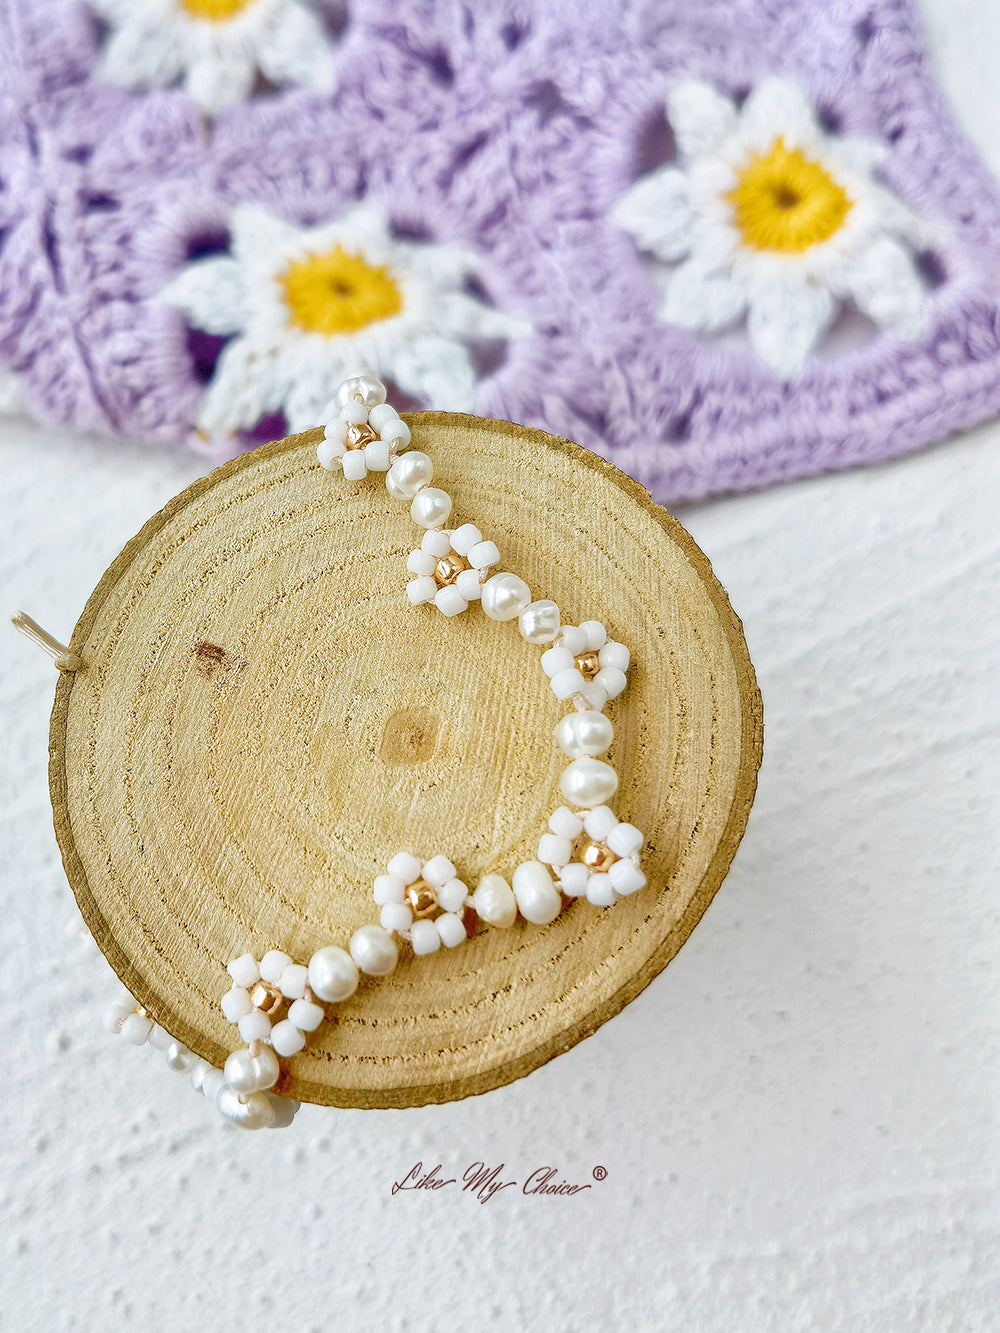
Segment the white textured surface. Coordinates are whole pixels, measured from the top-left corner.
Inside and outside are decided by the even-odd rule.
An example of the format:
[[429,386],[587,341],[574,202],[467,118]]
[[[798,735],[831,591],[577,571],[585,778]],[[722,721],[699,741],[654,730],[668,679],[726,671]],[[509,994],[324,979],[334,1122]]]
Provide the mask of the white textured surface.
[[[744,621],[767,706],[766,761],[750,830],[723,890],[677,960],[627,1011],[562,1058],[512,1087],[449,1107],[373,1114],[304,1108],[291,1131],[251,1137],[228,1131],[152,1051],[128,1048],[100,1031],[99,1012],[116,987],[101,957],[75,939],[76,914],[52,838],[44,761],[53,674],[38,651],[2,632],[1,692],[8,758],[0,776],[5,1102],[0,1199],[0,1328],[14,1330],[390,1329],[703,1330],[713,1333],[970,1330],[999,1326],[1000,1169],[996,1150],[1000,1100],[1000,918],[995,879],[1000,758],[997,676],[1000,663],[1000,427],[887,466],[702,506],[680,515],[713,561]],[[4,424],[3,598],[66,634],[108,561],[153,510],[202,470],[193,458],[67,438]],[[1000,35],[1000,17],[966,0],[967,36],[945,21],[948,0],[934,0],[930,29],[941,37],[944,79],[984,149],[1000,115],[964,99],[983,80]],[[453,1175],[482,1158],[519,1182],[543,1163],[582,1183],[600,1163],[608,1179],[576,1197],[529,1197],[509,1188],[483,1205],[459,1189],[391,1196],[391,1186],[417,1159]]]

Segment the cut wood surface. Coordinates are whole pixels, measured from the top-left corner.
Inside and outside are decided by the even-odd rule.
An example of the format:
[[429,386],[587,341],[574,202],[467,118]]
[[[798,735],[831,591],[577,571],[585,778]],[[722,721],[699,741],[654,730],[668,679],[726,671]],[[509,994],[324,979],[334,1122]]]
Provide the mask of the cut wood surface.
[[[124,984],[164,1028],[219,1067],[240,1039],[218,1009],[232,956],[280,947],[299,961],[379,917],[370,885],[397,850],[449,856],[468,885],[534,857],[566,760],[554,743],[553,730],[564,710],[515,624],[490,622],[476,605],[455,619],[406,601],[406,558],[421,534],[377,475],[355,485],[318,467],[315,430],[245,454],[189,488],[147,523],[106,572],[75,629],[70,646],[83,665],[59,677],[51,726],[50,773],[57,837],[84,920]],[[646,889],[606,910],[576,900],[549,926],[483,927],[463,946],[415,959],[406,945],[390,978],[367,978],[288,1064],[276,1090],[306,1101],[345,1106],[396,1107],[461,1098],[512,1081],[569,1047],[621,1010],[674,956],[716,892],[745,827],[761,755],[761,702],[739,622],[692,538],[636,484],[598,456],[537,430],[433,411],[407,416],[415,446],[432,456],[437,483],[454,496],[453,524],[472,520],[500,546],[504,565],[560,606],[566,624],[596,618],[633,652],[628,689],[607,708],[616,730],[610,758],[621,778],[613,809],[645,832]]]

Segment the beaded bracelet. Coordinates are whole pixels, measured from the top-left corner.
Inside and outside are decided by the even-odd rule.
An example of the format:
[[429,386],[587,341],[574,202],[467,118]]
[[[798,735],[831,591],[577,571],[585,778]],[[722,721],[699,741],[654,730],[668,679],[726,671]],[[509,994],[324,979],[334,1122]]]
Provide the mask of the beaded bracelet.
[[453,499],[431,484],[434,469],[428,455],[409,450],[410,430],[386,400],[386,386],[367,368],[343,382],[329,410],[337,413],[316,449],[320,466],[355,484],[381,472],[391,497],[410,503],[410,515],[424,535],[407,559],[407,595],[412,607],[432,606],[447,617],[464,613],[477,601],[488,618],[516,622],[525,641],[544,648],[539,662],[557,699],[574,707],[556,726],[556,744],[570,760],[559,781],[566,803],[553,811],[535,858],[516,867],[509,882],[497,873],[486,874],[471,893],[449,858],[438,851],[425,860],[409,851],[398,851],[372,885],[380,922],[360,927],[344,947],[330,942],[303,964],[276,948],[257,958],[246,952],[227,964],[232,986],[220,1001],[223,1013],[245,1044],[231,1053],[221,1071],[199,1058],[155,1024],[127,992],[108,1010],[105,1026],[132,1042],[161,1048],[171,1069],[190,1072],[192,1083],[230,1120],[248,1130],[289,1125],[299,1104],[272,1092],[281,1072],[279,1061],[296,1055],[327,1017],[324,1006],[342,1002],[356,991],[361,975],[386,976],[396,968],[401,940],[419,957],[462,944],[468,936],[466,919],[504,930],[519,917],[538,926],[555,920],[567,899],[584,898],[597,907],[609,907],[647,884],[639,862],[644,835],[632,824],[620,822],[608,805],[619,784],[613,767],[598,757],[609,749],[615,732],[603,709],[625,689],[631,653],[595,620],[563,626],[559,607],[551,600],[534,600],[521,577],[499,569],[500,551],[471,521],[449,530]]

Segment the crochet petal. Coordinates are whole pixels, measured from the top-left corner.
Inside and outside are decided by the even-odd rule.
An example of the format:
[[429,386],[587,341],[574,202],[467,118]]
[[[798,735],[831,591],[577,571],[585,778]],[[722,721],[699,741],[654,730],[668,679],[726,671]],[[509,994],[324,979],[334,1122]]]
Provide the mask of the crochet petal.
[[760,284],[751,294],[747,326],[752,346],[782,380],[789,380],[799,370],[833,315],[835,302],[828,289],[808,283],[791,281],[783,283],[770,280]]
[[431,313],[434,327],[441,332],[464,338],[503,338],[530,336],[533,326],[521,318],[485,305],[462,293],[438,295]]
[[693,157],[716,151],[737,126],[737,115],[731,102],[709,85],[696,80],[679,80],[669,87],[666,98],[667,114],[680,154],[685,157]]
[[698,260],[690,259],[674,271],[668,279],[660,314],[665,321],[687,328],[711,332],[720,330],[734,323],[743,313],[747,301],[742,284],[731,275],[707,270]]
[[246,339],[239,338],[226,346],[218,359],[211,383],[206,391],[197,416],[197,426],[211,437],[230,434],[254,426],[264,415],[279,409],[282,404],[282,385],[273,359],[260,356]]
[[268,280],[276,269],[276,257],[297,246],[304,251],[306,247],[302,242],[304,231],[254,204],[240,204],[233,209],[230,219],[231,247],[236,261],[241,265],[246,265],[249,274],[255,280]]
[[910,257],[898,242],[887,236],[877,237],[864,251],[851,259],[830,283],[854,299],[859,308],[878,324],[892,329],[903,338],[918,339],[925,332],[927,321],[927,303],[924,285]]
[[280,12],[278,19],[256,41],[257,63],[262,73],[274,83],[289,82],[306,86],[320,93],[332,92],[335,81],[331,45],[317,16],[292,0]]
[[160,299],[180,308],[198,328],[213,334],[226,334],[235,332],[244,326],[248,316],[244,287],[238,262],[226,257],[211,257],[192,262],[161,290]]
[[742,145],[747,151],[764,153],[779,136],[788,148],[796,147],[815,151],[818,142],[824,137],[817,127],[813,108],[797,83],[779,76],[773,76],[766,79],[749,94],[740,114],[739,137]]
[[202,53],[188,65],[184,82],[185,90],[198,107],[209,114],[215,114],[226,106],[246,99],[252,89],[256,75],[255,64],[248,51],[235,48],[226,51],[224,55],[211,52]]
[[111,34],[100,57],[98,75],[109,82],[130,88],[142,84],[158,88],[167,86],[180,74],[182,67],[182,51],[175,32],[158,20],[155,15],[146,16],[132,9],[120,28]]
[[466,349],[458,343],[442,337],[426,336],[415,340],[395,353],[391,366],[386,366],[381,369],[403,392],[415,395],[443,410],[466,412],[473,411],[475,399],[475,375]]
[[691,243],[692,219],[687,180],[684,174],[675,168],[665,167],[643,178],[630,188],[615,205],[612,216],[617,223],[631,233],[640,247],[667,261],[678,261],[689,251]]

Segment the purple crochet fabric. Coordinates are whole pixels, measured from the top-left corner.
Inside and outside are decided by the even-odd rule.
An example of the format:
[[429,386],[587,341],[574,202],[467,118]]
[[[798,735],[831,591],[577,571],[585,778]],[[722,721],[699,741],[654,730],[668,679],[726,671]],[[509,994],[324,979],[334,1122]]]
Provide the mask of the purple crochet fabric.
[[[347,22],[329,20],[333,88],[272,86],[206,119],[182,87],[123,89],[104,81],[97,69],[109,32],[79,0],[13,0],[0,14],[0,364],[17,375],[27,408],[42,421],[173,444],[190,439],[234,337],[231,325],[212,327],[164,289],[196,260],[232,256],[241,205],[301,227],[322,228],[362,202],[389,220],[394,242],[467,251],[465,352],[477,378],[470,408],[564,434],[607,455],[668,503],[880,459],[932,442],[1000,410],[1000,193],[957,127],[930,75],[910,0],[650,0],[644,4],[547,5],[360,2],[351,5]],[[783,376],[744,341],[664,320],[655,265],[615,210],[632,186],[671,160],[675,145],[663,109],[672,80],[697,80],[738,106],[775,73],[802,89],[832,140],[857,136],[885,145],[876,179],[934,234],[933,245],[912,247],[927,292],[920,335],[863,324],[864,340],[843,350],[825,346]],[[243,443],[283,432],[298,417],[276,389],[260,420],[238,422]],[[430,407],[432,374],[410,356],[410,400]]]

